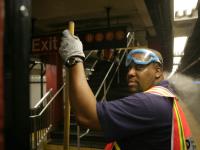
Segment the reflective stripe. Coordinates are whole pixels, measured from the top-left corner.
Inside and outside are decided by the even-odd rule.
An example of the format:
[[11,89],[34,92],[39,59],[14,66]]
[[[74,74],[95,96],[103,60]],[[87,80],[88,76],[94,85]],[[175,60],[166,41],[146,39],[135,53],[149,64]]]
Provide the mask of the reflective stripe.
[[118,142],[114,142],[114,144],[115,150],[121,150],[118,144],[116,143]]
[[[174,144],[174,124],[175,120],[174,119],[174,115],[172,115],[172,125],[171,138],[171,150],[173,150]],[[173,111],[172,113],[174,113]]]
[[114,142],[109,143],[105,146],[104,150],[114,150],[112,149],[117,150],[121,150],[119,146],[116,141]]
[[187,150],[186,142],[186,138],[187,138],[185,133],[183,132],[185,131],[190,134],[190,130],[188,126],[184,115],[182,111],[181,113],[181,109],[182,108],[178,107],[178,100],[176,96],[170,91],[168,89],[161,86],[155,86],[150,89],[144,92],[145,93],[149,93],[161,96],[168,97],[172,97],[173,99],[173,116],[172,125],[171,146],[171,150]]
[[178,122],[177,120],[179,134],[180,144],[181,148],[180,146],[181,150],[186,150],[187,149],[186,146],[186,142],[184,136],[184,131],[182,123],[180,113],[179,115],[179,110],[178,109],[176,100],[174,100],[174,105],[173,103],[175,112]]
[[176,97],[172,92],[165,88],[161,86],[155,86],[144,92],[145,93],[150,93],[162,96],[169,97]]

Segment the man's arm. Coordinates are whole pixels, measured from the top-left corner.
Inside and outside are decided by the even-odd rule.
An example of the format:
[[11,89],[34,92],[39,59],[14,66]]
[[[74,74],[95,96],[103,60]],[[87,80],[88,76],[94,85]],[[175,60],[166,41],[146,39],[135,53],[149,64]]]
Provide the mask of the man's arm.
[[[71,67],[69,67],[69,97],[72,108],[75,112],[76,117],[79,124],[83,125],[86,127],[96,129],[100,129],[100,126],[97,114],[96,107],[96,99],[89,86],[86,79],[85,74],[83,63],[79,62]],[[62,58],[65,63],[69,62],[70,58],[74,57],[78,57],[83,59],[84,61],[85,56],[83,52],[83,46],[81,42],[78,37],[73,35],[67,30],[63,31],[63,35],[59,50],[59,52]]]
[[96,99],[92,91],[87,82],[85,75],[84,68],[82,63],[78,63],[69,69],[69,85],[70,83],[69,89],[71,106],[75,112],[78,123],[86,127],[94,129],[100,129],[100,126],[97,114],[96,107]]

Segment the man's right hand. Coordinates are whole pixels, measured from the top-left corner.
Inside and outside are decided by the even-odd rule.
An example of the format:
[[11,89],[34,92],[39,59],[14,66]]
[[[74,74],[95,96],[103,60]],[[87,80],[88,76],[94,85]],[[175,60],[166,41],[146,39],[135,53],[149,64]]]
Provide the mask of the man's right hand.
[[66,62],[70,57],[77,56],[83,59],[84,61],[85,55],[83,51],[83,47],[82,43],[77,36],[72,35],[69,31],[70,30],[65,30],[64,29],[63,34],[59,50],[59,52],[64,62]]

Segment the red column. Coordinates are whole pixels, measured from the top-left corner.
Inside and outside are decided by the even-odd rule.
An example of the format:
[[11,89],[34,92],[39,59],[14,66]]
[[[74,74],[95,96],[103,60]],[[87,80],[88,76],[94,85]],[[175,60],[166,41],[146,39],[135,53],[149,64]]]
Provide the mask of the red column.
[[4,16],[3,14],[4,10],[3,12],[4,8],[3,10],[4,6],[3,8],[4,5],[2,0],[0,0],[0,11],[1,9],[0,14],[0,150],[3,150],[4,148],[4,138],[3,134],[4,124],[4,107],[3,88],[4,90],[3,85],[3,34],[4,36],[3,28],[4,20],[3,16]]
[[[46,65],[46,87],[47,91],[52,88],[53,88],[53,94],[54,94],[59,90],[63,83],[62,72],[62,62],[58,54],[57,53],[53,53],[53,55],[50,55],[48,61],[49,64]],[[63,103],[62,91],[56,98],[54,101],[53,106],[54,111],[53,112],[53,121],[54,125],[58,125],[58,124],[63,122]]]

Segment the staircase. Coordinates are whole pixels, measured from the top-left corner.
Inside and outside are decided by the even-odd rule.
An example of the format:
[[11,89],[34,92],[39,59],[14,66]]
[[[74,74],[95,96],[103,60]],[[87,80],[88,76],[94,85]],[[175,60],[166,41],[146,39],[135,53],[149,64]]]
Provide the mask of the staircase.
[[[108,100],[116,99],[124,96],[129,94],[127,88],[125,80],[126,78],[126,71],[124,68],[124,66],[120,67],[119,78],[115,75],[114,79],[112,80],[112,76],[116,71],[117,66],[118,64],[116,63],[104,60],[99,60],[93,67],[90,71],[93,71],[92,72],[88,78],[88,82],[94,94],[95,93],[96,93],[97,101],[101,101],[104,98]],[[95,131],[82,127],[78,127],[73,113],[71,113],[70,124],[70,147],[85,149],[90,148],[90,150],[94,149],[95,150],[103,150],[105,146],[106,142],[104,138],[103,133],[99,131]],[[46,147],[45,150],[51,150],[49,146],[54,148],[54,150],[60,149],[61,145],[63,145],[63,141],[64,135],[63,133],[64,129],[64,124],[61,124],[49,134],[48,142]],[[114,81],[110,85],[110,89],[106,95],[105,97],[105,89],[108,85],[109,81]],[[94,60],[90,59],[91,62],[95,62],[97,60]],[[98,88],[102,86],[101,90]],[[78,134],[79,136],[81,138],[78,138]],[[79,142],[76,141],[81,141]]]
[[[78,137],[78,132],[82,135],[87,131],[87,128],[82,127],[78,126],[77,126],[76,122],[75,117],[72,113],[71,115],[70,132],[70,147],[81,147],[99,149],[103,149],[106,143],[102,132],[99,132],[90,130],[90,131],[87,135],[80,138],[80,143],[77,142]],[[64,124],[62,124],[50,133],[49,137],[50,137],[48,141],[48,145],[63,145],[63,141],[64,135],[63,133],[64,129]],[[77,131],[78,129],[79,131]]]

